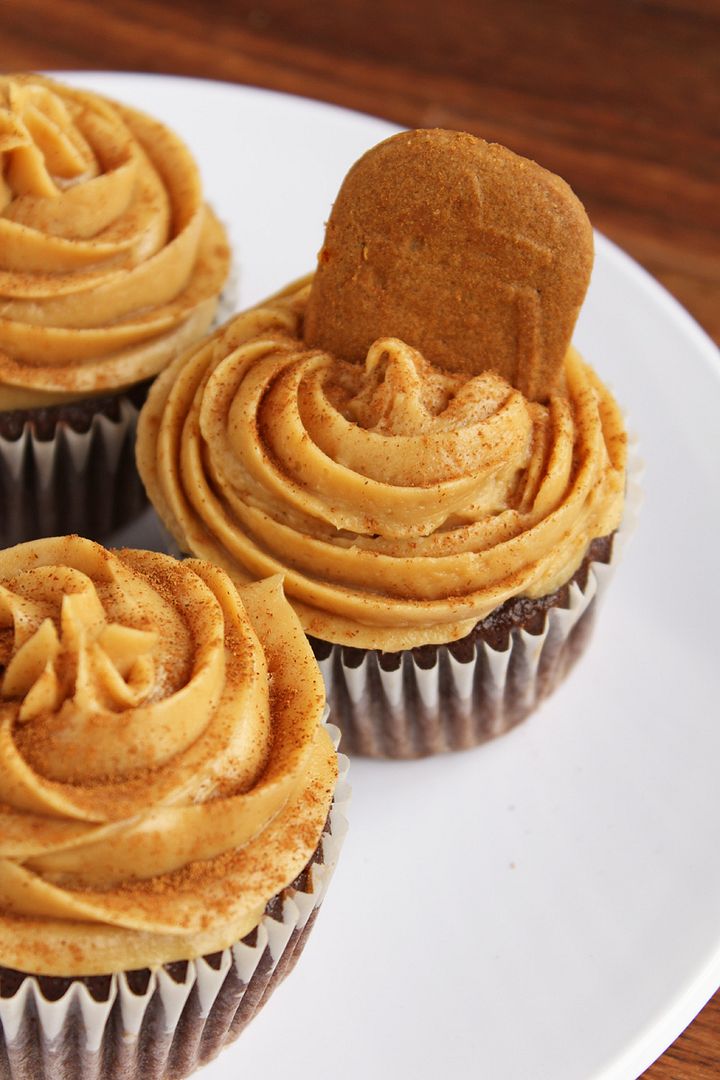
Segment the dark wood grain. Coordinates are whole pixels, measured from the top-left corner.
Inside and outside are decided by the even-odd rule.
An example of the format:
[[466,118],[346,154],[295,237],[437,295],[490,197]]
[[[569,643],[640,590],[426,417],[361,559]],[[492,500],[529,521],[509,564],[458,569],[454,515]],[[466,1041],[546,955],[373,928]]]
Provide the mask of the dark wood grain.
[[[583,200],[596,226],[628,251],[673,292],[717,341],[720,334],[720,0],[454,0],[344,0],[198,3],[192,0],[131,0],[98,4],[92,0],[4,0],[0,6],[0,69],[77,68],[171,72],[248,83],[318,98],[385,117],[408,126],[446,126],[464,129],[503,143],[565,176]],[[673,1046],[645,1075],[646,1080],[717,1080],[720,1075],[720,993]]]
[[720,200],[716,197],[720,175],[720,4],[706,0],[609,0],[588,4],[572,0],[495,2],[407,0],[358,0],[342,3],[217,3],[204,8],[189,0],[135,0],[97,5],[91,0],[6,0],[1,8],[0,66],[9,71],[37,67],[109,68],[174,72],[246,82],[312,96],[387,117],[408,126],[444,125],[463,128],[505,143],[565,176],[586,204],[596,226],[627,249],[679,298],[715,338],[720,340]]

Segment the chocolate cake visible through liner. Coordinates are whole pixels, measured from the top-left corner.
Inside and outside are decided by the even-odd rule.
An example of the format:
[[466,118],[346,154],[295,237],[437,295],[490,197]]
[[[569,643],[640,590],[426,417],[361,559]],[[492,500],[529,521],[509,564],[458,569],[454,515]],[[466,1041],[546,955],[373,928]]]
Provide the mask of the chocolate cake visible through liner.
[[[276,988],[292,970],[312,929],[318,909],[314,909],[304,926],[294,930],[276,964],[267,945],[249,982],[243,982],[232,963],[208,1014],[203,1012],[196,983],[187,1000],[176,1028],[168,1032],[160,994],[157,987],[146,1009],[137,1041],[128,1040],[124,1027],[120,999],[114,1000],[99,1051],[88,1050],[84,1043],[84,1024],[78,1007],[52,1044],[40,1037],[40,1025],[33,1005],[28,1006],[18,1036],[9,1047],[0,1021],[0,1080],[87,1080],[108,1076],[115,1080],[179,1080],[214,1058],[228,1044],[235,1040]],[[95,1002],[107,1002],[111,993],[112,975],[69,978],[35,977],[43,996],[47,1002],[58,1002],[75,983],[83,983]],[[312,892],[311,868],[324,862],[322,838],[310,859],[295,880],[266,904],[265,915],[281,922],[285,898],[294,894]],[[32,976],[0,966],[0,1001],[12,998]],[[140,998],[148,992],[151,976],[149,968],[125,973],[131,991]],[[163,969],[178,986],[186,983],[187,961],[164,964]],[[202,957],[215,971],[220,971],[223,953],[215,953]],[[242,943],[254,948],[257,941],[257,927],[242,939]],[[323,829],[323,838],[332,835],[330,815]]]
[[[309,636],[314,653],[324,672],[333,722],[341,728],[344,753],[375,757],[414,758],[448,750],[467,749],[508,730],[527,716],[559,684],[586,647],[593,626],[596,604],[592,596],[566,636],[548,624],[548,613],[555,609],[568,610],[573,583],[584,593],[592,564],[610,564],[615,533],[592,541],[578,570],[562,588],[541,598],[512,597],[475,626],[467,636],[445,645],[425,645],[394,653],[340,646]],[[434,704],[429,705],[419,684],[422,672],[435,673],[437,680]],[[498,688],[496,675],[490,668],[488,649],[506,658],[504,685]],[[545,634],[539,657],[530,657],[520,632],[539,637]],[[400,702],[394,704],[385,684],[393,672],[403,682]],[[468,695],[459,696],[457,670],[460,665],[472,673]]]
[[32,424],[36,437],[41,441],[47,441],[53,438],[58,424],[64,423],[77,433],[87,432],[95,415],[100,414],[116,422],[120,417],[119,402],[122,397],[129,399],[139,410],[145,402],[152,379],[148,379],[123,391],[50,406],[0,412],[0,437],[13,441],[19,439],[26,424]]
[[0,412],[0,546],[7,546],[44,536],[76,532],[94,540],[106,541],[112,532],[136,518],[149,504],[135,466],[134,449],[137,415],[145,400],[152,380],[147,380],[119,394],[109,394],[55,406]]

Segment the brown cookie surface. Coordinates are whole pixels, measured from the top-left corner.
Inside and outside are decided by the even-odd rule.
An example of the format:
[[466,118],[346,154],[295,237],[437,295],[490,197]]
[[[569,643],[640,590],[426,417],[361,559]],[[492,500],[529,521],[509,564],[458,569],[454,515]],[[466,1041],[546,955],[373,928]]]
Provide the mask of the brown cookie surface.
[[440,368],[474,374],[495,369],[532,400],[545,400],[558,385],[564,356],[589,282],[593,257],[592,229],[581,203],[562,179],[503,147],[457,131],[421,130],[397,134],[369,151],[351,168],[334,203],[307,308],[304,335],[308,346],[323,348],[346,360],[363,361],[371,343],[383,336],[400,337]]

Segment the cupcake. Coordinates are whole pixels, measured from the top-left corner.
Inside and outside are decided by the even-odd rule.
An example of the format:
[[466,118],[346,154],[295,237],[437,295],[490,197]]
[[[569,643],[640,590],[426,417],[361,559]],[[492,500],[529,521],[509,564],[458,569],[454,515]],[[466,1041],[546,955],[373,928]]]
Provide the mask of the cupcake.
[[617,545],[626,485],[626,437],[621,413],[609,391],[569,343],[593,265],[592,232],[583,208],[563,180],[503,148],[458,132],[418,131],[396,135],[369,152],[349,172],[333,208],[316,274],[237,317],[172,367],[155,383],[139,420],[138,462],[149,496],[181,550],[209,559],[240,583],[278,572],[324,672],[332,713],[349,752],[402,758],[473,746],[523,720],[556,686],[584,648]]
[[185,1077],[234,1039],[293,966],[308,935],[334,866],[344,827],[336,750],[322,718],[325,697],[320,673],[278,577],[238,591],[222,570],[203,562],[132,550],[110,551],[74,535],[15,546],[0,556],[0,1078],[44,1080],[148,1080]]
[[198,168],[185,144],[164,125],[134,110],[37,75],[0,77],[0,528],[0,544],[7,545],[40,536],[75,531],[100,539],[131,519],[147,504],[133,462],[137,415],[151,379],[210,329],[229,268],[229,250],[224,229],[204,201]]

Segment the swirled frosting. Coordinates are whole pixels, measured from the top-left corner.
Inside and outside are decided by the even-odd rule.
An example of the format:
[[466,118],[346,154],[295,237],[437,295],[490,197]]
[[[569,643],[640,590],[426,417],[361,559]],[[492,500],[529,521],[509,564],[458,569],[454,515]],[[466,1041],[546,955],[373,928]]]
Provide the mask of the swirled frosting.
[[80,398],[125,387],[150,377],[205,333],[211,321],[230,265],[225,231],[203,201],[199,171],[189,151],[176,135],[150,116],[35,75],[0,77],[0,410],[23,408]]
[[126,550],[112,553],[85,539],[66,537],[21,545],[0,553],[0,956],[3,964],[36,974],[89,975],[155,965],[217,951],[239,939],[257,924],[268,900],[293,880],[313,855],[326,819],[336,779],[336,754],[320,719],[324,701],[322,679],[278,577],[238,591],[222,571],[195,559],[182,563],[154,553]]
[[287,593],[308,633],[332,642],[394,651],[426,643],[445,643],[463,636],[500,604],[512,596],[538,597],[551,593],[574,574],[592,539],[612,533],[620,522],[623,500],[626,439],[618,406],[593,372],[571,348],[566,358],[562,391],[543,404],[531,402],[494,371],[474,376],[435,369],[416,351],[393,337],[374,342],[363,364],[349,363],[302,343],[302,321],[309,288],[306,280],[240,316],[167,371],[154,386],[140,419],[138,462],[149,496],[182,547],[221,565],[239,582],[283,571]]

